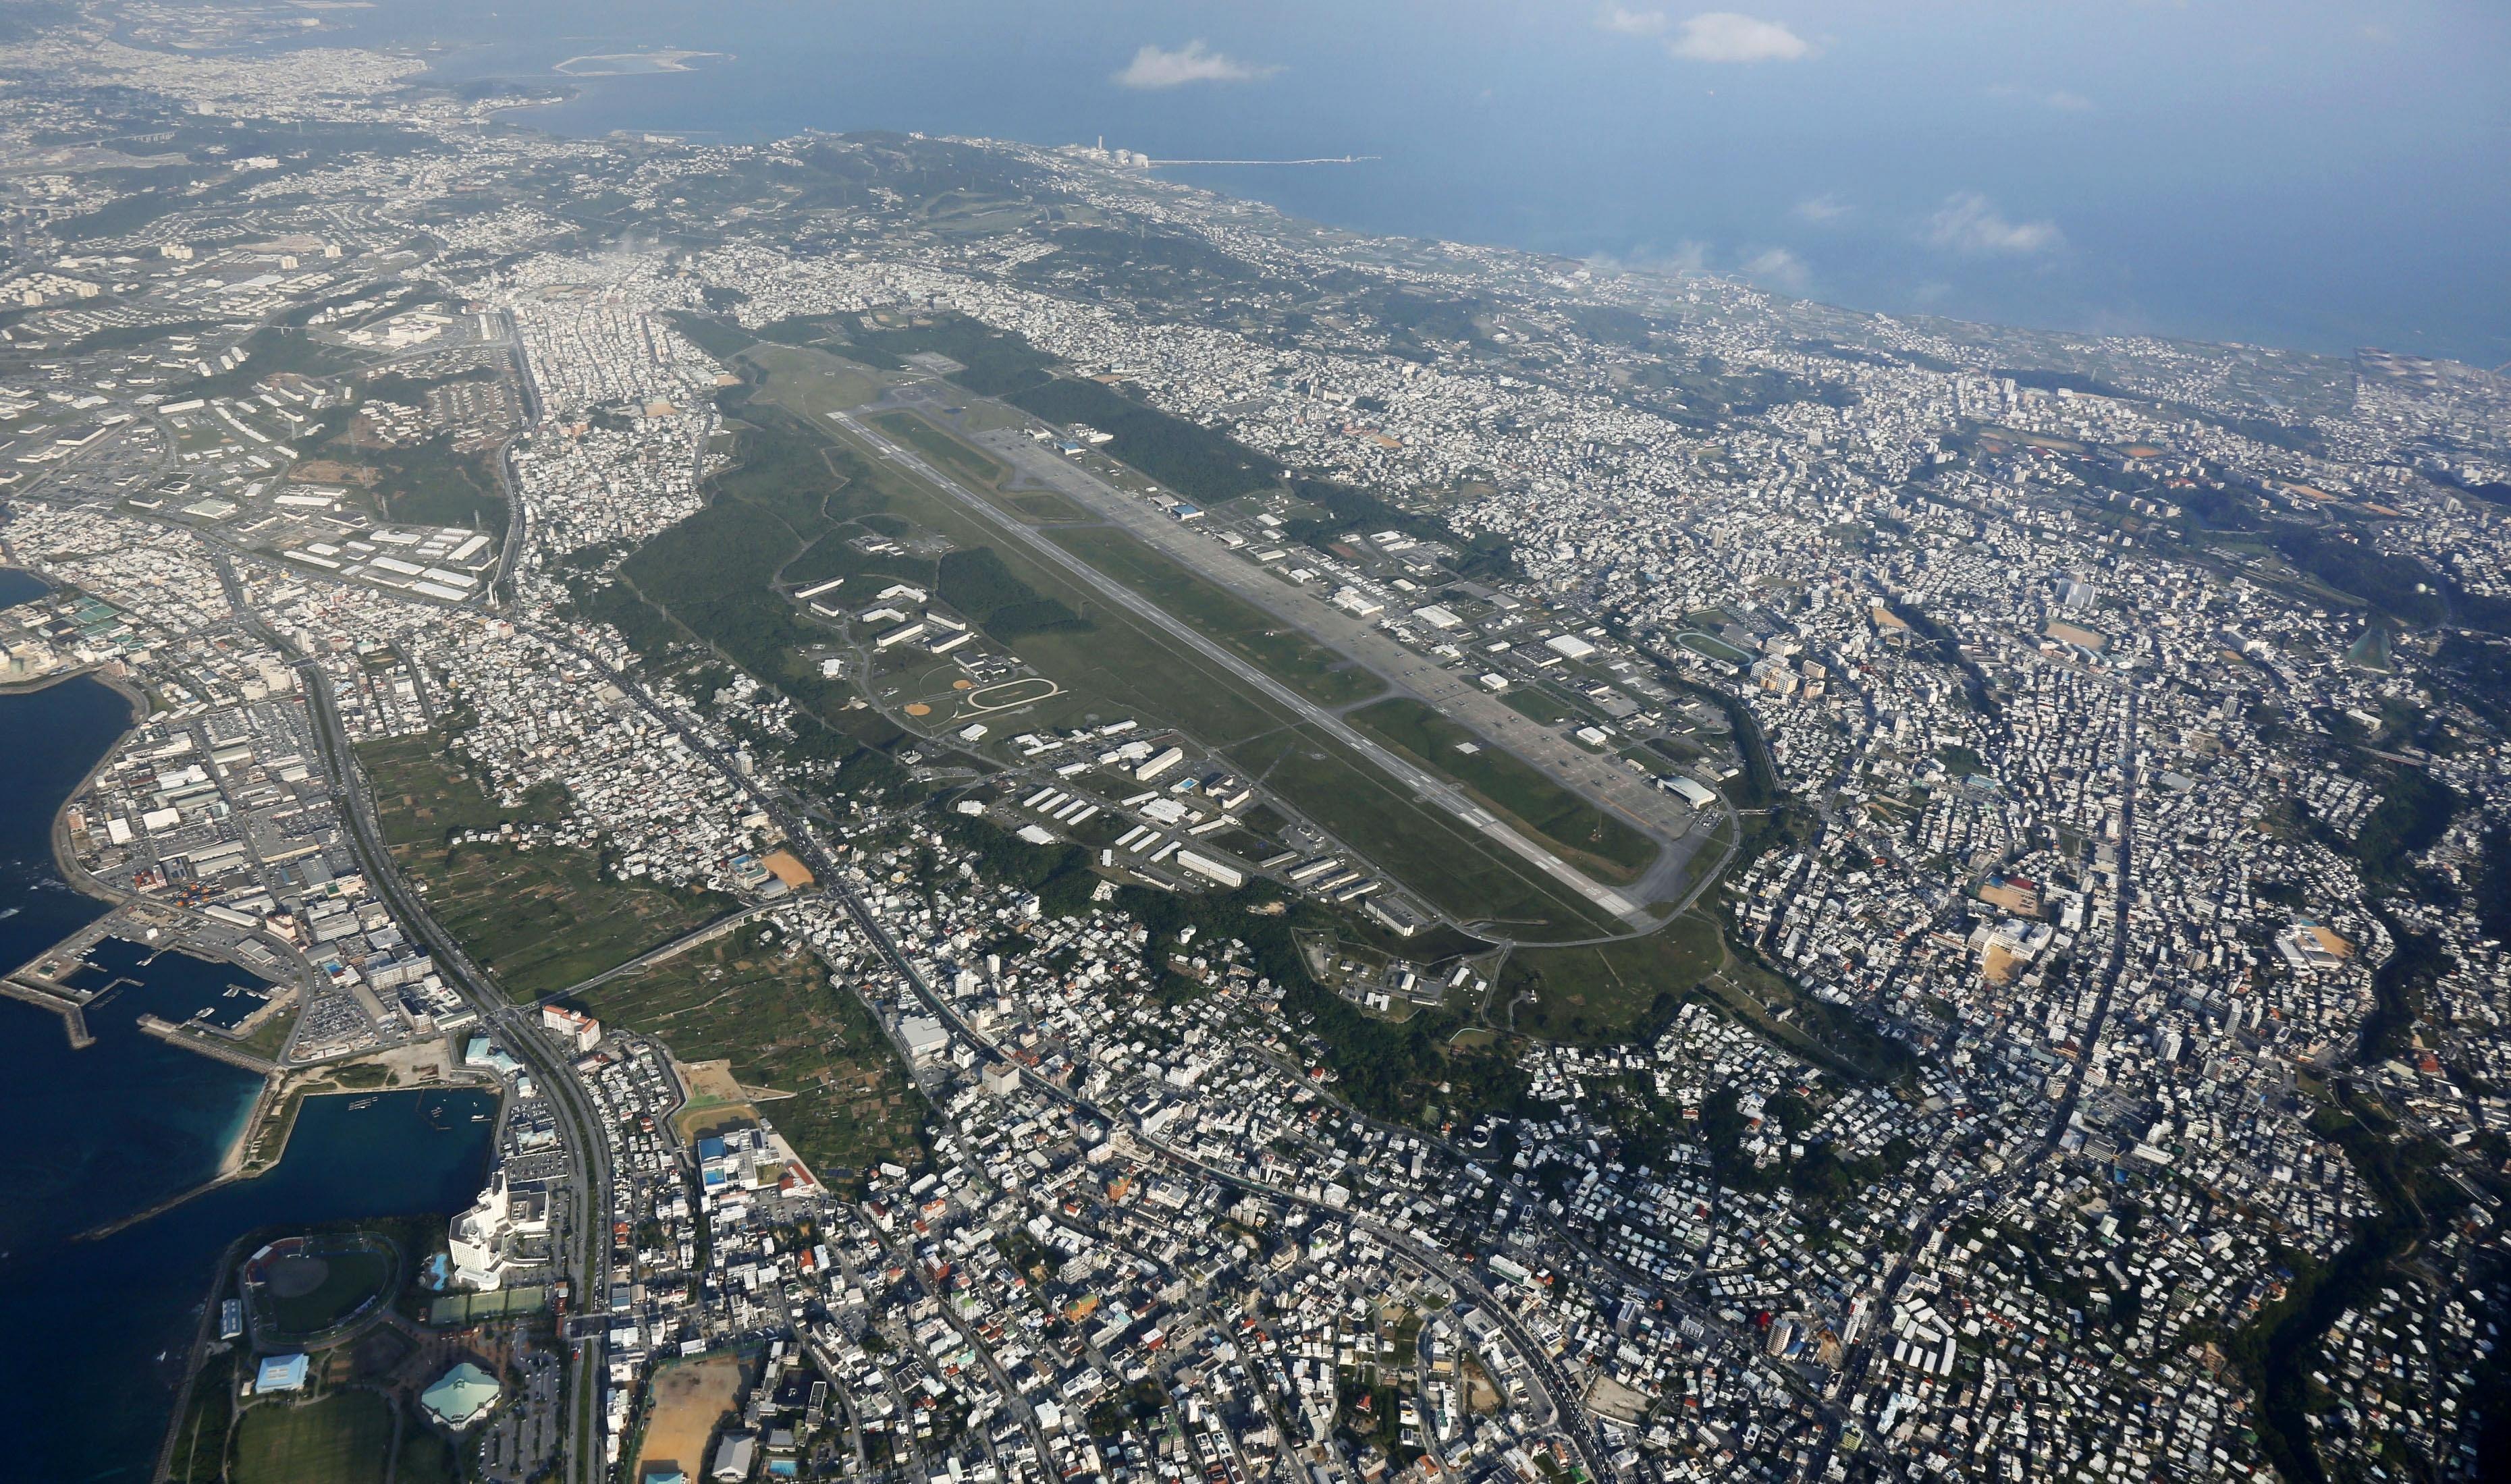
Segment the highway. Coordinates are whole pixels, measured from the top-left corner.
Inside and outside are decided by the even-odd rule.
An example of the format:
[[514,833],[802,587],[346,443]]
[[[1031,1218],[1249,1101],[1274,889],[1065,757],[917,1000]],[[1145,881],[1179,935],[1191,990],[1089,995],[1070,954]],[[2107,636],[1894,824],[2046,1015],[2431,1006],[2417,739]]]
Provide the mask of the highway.
[[[567,1144],[578,1153],[565,1216],[575,1311],[600,1313],[609,1299],[612,1170],[606,1133],[570,1065],[553,1053],[534,1029],[529,1012],[514,1006],[434,919],[401,875],[384,841],[368,789],[330,696],[328,679],[312,660],[294,662],[336,801],[350,827],[350,839],[373,890],[431,953],[441,974],[529,1069],[558,1113]],[[562,1435],[560,1477],[571,1484],[603,1484],[608,1468],[588,1381],[603,1372],[602,1338],[593,1336],[573,1341],[572,1380]]]
[[1382,746],[1331,711],[1312,703],[1131,590],[1100,574],[1080,558],[849,414],[838,410],[828,415],[880,459],[908,470],[1113,603],[1235,676],[1274,704],[1359,753],[1384,773],[1522,857],[1583,899],[1642,932],[1654,929],[1656,922],[1621,894],[1593,882],[1547,850],[1472,802],[1455,787]]

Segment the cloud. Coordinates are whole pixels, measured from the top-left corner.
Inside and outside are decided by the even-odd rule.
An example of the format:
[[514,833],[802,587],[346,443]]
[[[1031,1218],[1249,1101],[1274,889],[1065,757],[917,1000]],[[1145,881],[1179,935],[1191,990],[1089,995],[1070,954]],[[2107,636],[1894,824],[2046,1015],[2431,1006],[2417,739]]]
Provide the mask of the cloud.
[[2064,236],[2055,224],[2047,221],[2014,222],[2001,215],[1984,196],[1974,192],[1957,192],[1928,219],[1926,239],[1937,247],[1966,253],[2022,255],[2048,251],[2064,246]]
[[1810,281],[1806,266],[1796,254],[1784,247],[1771,247],[1752,257],[1743,264],[1742,271],[1748,279],[1794,292],[1801,292]]
[[1799,220],[1815,226],[1830,226],[1852,214],[1853,208],[1830,192],[1798,202],[1790,213]]
[[1783,24],[1729,12],[1712,12],[1695,15],[1682,21],[1680,35],[1668,45],[1672,55],[1681,59],[1719,63],[1739,63],[1799,59],[1810,53],[1810,45]]
[[1633,10],[1607,0],[1599,13],[1596,22],[1600,28],[1624,35],[1652,36],[1662,34],[1670,27],[1670,18],[1661,10]]
[[1271,76],[1281,70],[1279,66],[1248,64],[1210,50],[1199,38],[1172,51],[1152,45],[1143,45],[1125,68],[1112,75],[1112,80],[1124,87],[1146,90],[1168,89],[1193,83],[1253,81]]

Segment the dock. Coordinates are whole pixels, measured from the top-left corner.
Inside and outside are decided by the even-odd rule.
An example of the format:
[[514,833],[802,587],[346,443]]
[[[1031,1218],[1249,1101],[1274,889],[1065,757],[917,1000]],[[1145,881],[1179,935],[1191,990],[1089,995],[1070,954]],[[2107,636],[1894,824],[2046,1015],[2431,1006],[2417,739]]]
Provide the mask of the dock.
[[276,1064],[214,1036],[191,1030],[186,1026],[144,1013],[137,1017],[136,1024],[143,1033],[263,1077],[273,1076],[281,1069]]

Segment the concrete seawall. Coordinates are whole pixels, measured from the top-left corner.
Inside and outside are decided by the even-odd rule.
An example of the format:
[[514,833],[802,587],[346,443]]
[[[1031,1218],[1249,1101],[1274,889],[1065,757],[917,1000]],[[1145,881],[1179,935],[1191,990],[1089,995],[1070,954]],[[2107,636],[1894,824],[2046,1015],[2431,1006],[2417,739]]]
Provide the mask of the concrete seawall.
[[279,1071],[277,1064],[212,1036],[189,1030],[184,1026],[150,1014],[141,1014],[136,1021],[138,1028],[147,1035],[261,1076],[268,1077]]
[[54,1012],[61,1017],[72,1049],[84,1049],[96,1042],[86,1024],[83,1006],[80,1002],[15,978],[0,978],[0,994]]

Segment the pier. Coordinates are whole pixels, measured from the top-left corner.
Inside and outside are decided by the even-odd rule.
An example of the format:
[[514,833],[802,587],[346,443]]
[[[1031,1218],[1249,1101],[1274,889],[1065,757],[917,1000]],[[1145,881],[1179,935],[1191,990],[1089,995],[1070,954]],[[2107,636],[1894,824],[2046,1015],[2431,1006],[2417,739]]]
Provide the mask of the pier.
[[0,994],[51,1011],[61,1017],[72,1049],[84,1049],[96,1043],[84,1018],[84,1002],[68,995],[14,976],[0,979]]
[[185,1025],[168,1021],[155,1015],[142,1013],[136,1020],[137,1027],[145,1034],[263,1077],[270,1077],[281,1070],[276,1064],[212,1035],[191,1030]]

